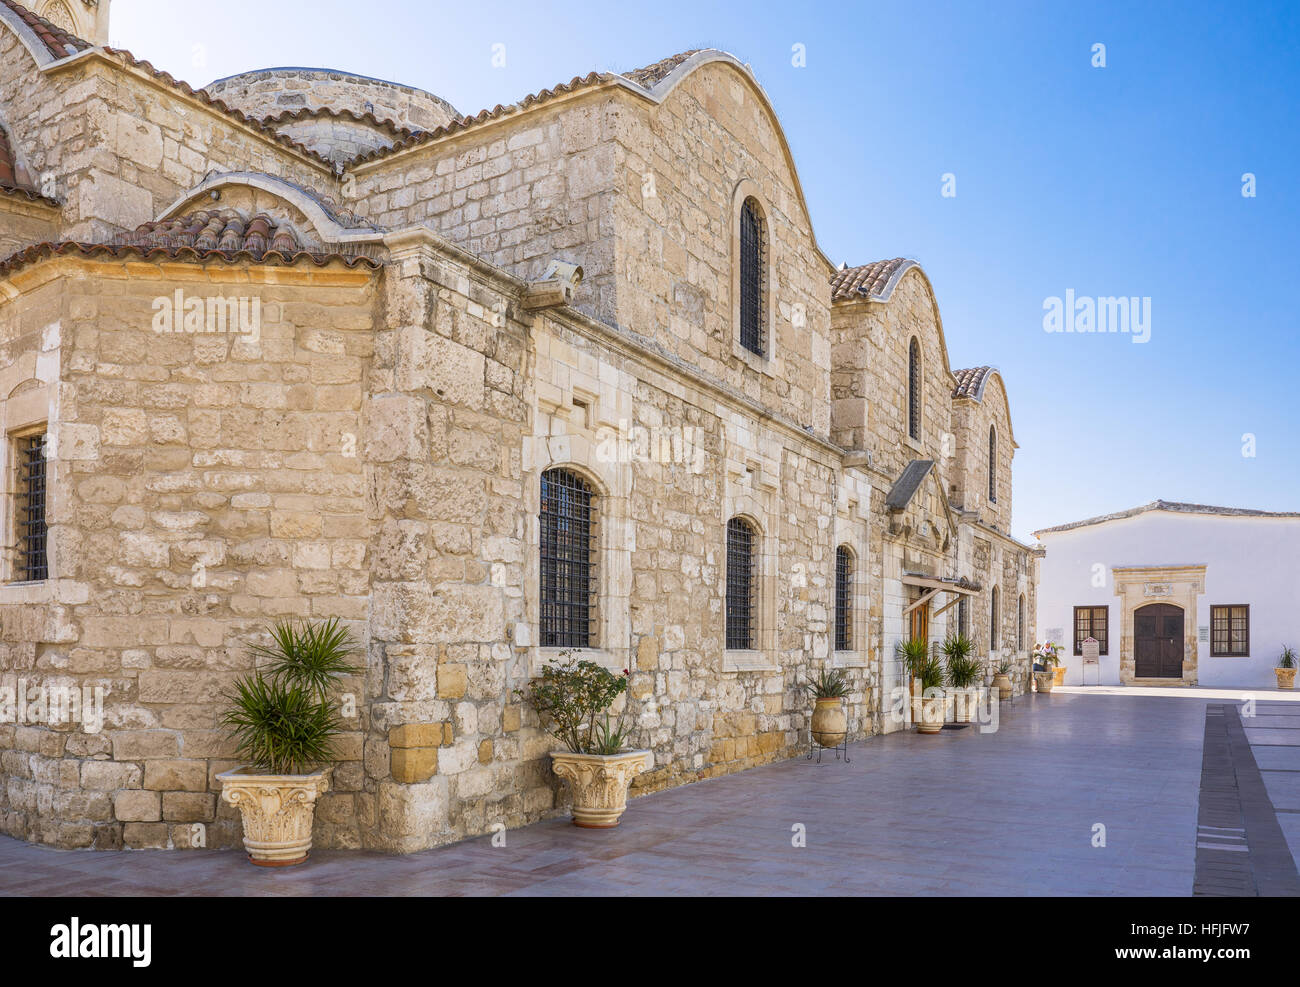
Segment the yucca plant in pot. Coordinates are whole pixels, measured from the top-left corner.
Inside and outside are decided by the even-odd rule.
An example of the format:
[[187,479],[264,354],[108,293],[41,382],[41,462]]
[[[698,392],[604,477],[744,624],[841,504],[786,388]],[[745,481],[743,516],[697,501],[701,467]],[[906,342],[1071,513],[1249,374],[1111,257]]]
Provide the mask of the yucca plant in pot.
[[1294,649],[1289,646],[1284,646],[1278,660],[1275,672],[1278,689],[1293,690],[1297,670],[1296,653]]
[[541,678],[533,681],[527,694],[516,692],[536,709],[543,725],[566,749],[551,751],[552,767],[557,776],[568,780],[573,798],[573,823],[582,828],[615,828],[626,809],[628,789],[634,777],[653,764],[653,753],[645,749],[628,749],[629,732],[624,723],[627,705],[613,722],[608,710],[628,687],[628,671],[619,676],[589,660],[576,660],[570,651],[562,651],[558,661],[544,665]]
[[999,689],[999,698],[1004,701],[1013,698],[1014,686],[1010,677],[1011,665],[1009,661],[1004,660],[998,663],[991,687]]
[[956,723],[968,723],[973,720],[979,697],[979,690],[983,677],[983,666],[974,656],[974,642],[966,635],[959,633],[947,636],[941,647],[945,660],[948,684],[955,690],[953,694]]
[[272,643],[249,648],[258,666],[236,681],[233,691],[226,694],[227,708],[222,720],[236,744],[237,755],[247,764],[217,776],[222,786],[222,799],[241,810],[244,846],[252,863],[262,866],[286,866],[305,862],[311,848],[315,801],[328,787],[328,770],[334,758],[334,740],[344,727],[339,715],[339,700],[329,693],[340,677],[358,672],[348,660],[356,648],[349,633],[335,618],[320,623],[280,621],[269,631]]
[[913,720],[921,733],[937,733],[943,728],[945,700],[942,691],[944,668],[938,656],[933,653],[924,639],[915,638],[904,641],[900,641],[896,647],[896,654],[906,667],[915,687],[919,687],[920,697],[913,693]]
[[813,675],[804,687],[812,696],[815,704],[811,720],[812,737],[821,747],[835,747],[843,743],[847,734],[847,717],[843,702],[849,690],[844,670],[823,668]]

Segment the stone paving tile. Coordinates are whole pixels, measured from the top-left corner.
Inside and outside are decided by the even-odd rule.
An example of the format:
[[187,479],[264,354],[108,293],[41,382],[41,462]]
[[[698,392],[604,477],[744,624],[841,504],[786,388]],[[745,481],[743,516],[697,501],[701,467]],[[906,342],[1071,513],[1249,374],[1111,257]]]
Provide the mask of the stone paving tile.
[[1289,746],[1300,746],[1300,731],[1288,729],[1251,728],[1247,725],[1246,734],[1250,745]]
[[[582,831],[560,818],[508,833],[506,847],[493,847],[487,837],[404,857],[318,849],[304,868],[270,871],[249,866],[238,851],[142,851],[111,853],[55,851],[0,838],[0,894],[433,895],[775,895],[835,893],[893,895],[1191,894],[1193,881],[1206,700],[1152,695],[1063,694],[1022,698],[1013,710],[1004,707],[998,732],[950,731],[933,738],[899,732],[852,746],[852,763],[793,760],[633,800],[623,825],[612,832]],[[792,824],[807,826],[807,847],[791,847]],[[1106,826],[1106,847],[1092,847],[1093,824]]]

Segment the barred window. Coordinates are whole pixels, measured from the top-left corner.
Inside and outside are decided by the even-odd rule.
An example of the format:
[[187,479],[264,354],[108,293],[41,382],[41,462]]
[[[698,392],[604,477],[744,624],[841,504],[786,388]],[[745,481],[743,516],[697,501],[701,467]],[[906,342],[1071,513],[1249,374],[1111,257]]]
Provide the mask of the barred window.
[[767,342],[764,329],[766,283],[766,234],[760,209],[755,199],[747,197],[742,206],[740,220],[740,340],[743,347],[759,356],[765,355]]
[[836,551],[835,600],[835,649],[839,651],[851,651],[853,646],[852,622],[853,618],[852,591],[853,569],[853,553],[845,546],[839,546]]
[[595,616],[594,515],[594,495],[589,485],[576,473],[563,469],[551,469],[543,473],[541,480],[540,543],[540,642],[543,647],[587,648],[593,646],[593,623]]
[[1021,651],[1025,650],[1026,632],[1026,607],[1024,594],[1019,596],[1017,606],[1017,651]]
[[1074,633],[1073,654],[1081,657],[1083,641],[1090,636],[1099,642],[1099,655],[1108,655],[1108,606],[1085,607],[1075,606],[1074,611]]
[[957,630],[960,635],[969,636],[969,626],[968,597],[964,594],[960,596],[957,605]]
[[17,551],[14,576],[17,581],[40,581],[48,579],[46,493],[46,434],[42,432],[17,438],[15,444],[16,478],[15,516]]
[[989,431],[988,448],[988,498],[990,503],[997,503],[997,485],[996,481],[997,463],[997,440],[995,428],[991,426]]
[[991,650],[996,650],[999,646],[999,626],[1000,620],[999,589],[995,585],[991,590],[990,625],[990,646]]
[[1216,605],[1211,607],[1211,657],[1249,657],[1249,605]]
[[755,565],[756,531],[750,523],[740,518],[733,518],[727,524],[726,601],[726,648],[738,650],[749,650],[754,648],[755,598]]
[[921,436],[921,392],[922,380],[921,353],[919,343],[914,336],[909,345],[908,396],[907,410],[908,416],[908,433],[911,438],[919,441]]

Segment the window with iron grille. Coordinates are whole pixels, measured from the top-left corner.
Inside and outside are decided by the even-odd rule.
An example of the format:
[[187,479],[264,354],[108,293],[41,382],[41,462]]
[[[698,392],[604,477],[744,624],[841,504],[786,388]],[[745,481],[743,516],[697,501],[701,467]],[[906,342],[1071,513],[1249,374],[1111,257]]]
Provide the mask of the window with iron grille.
[[909,349],[908,398],[908,433],[911,438],[919,441],[921,433],[921,356],[920,347],[917,339],[913,336]]
[[754,648],[756,607],[755,602],[755,559],[756,535],[755,528],[743,519],[733,518],[727,524],[726,603],[726,648],[737,650],[750,650]]
[[541,482],[540,543],[541,618],[540,623],[540,642],[542,647],[585,648],[593,646],[593,624],[595,617],[594,515],[592,490],[580,476],[566,469],[551,469],[543,473]]
[[836,551],[835,612],[835,649],[839,651],[852,651],[853,644],[852,623],[853,617],[852,594],[853,566],[853,554],[846,546],[839,546]]
[[749,197],[742,205],[740,221],[740,339],[742,346],[759,356],[765,355],[767,341],[764,332],[766,279],[766,247],[764,223],[756,201]]
[[17,548],[14,577],[18,581],[42,581],[48,577],[46,502],[46,473],[45,432],[17,438],[15,445],[17,473],[16,479],[15,528]]
[[1099,642],[1099,655],[1108,655],[1108,606],[1095,607],[1075,606],[1074,614],[1073,655],[1082,656],[1083,641],[1090,636]]
[[1249,657],[1249,605],[1216,605],[1211,607],[1211,657]]
[[957,604],[957,629],[959,634],[965,636],[969,636],[969,625],[968,600],[966,595],[962,595]]
[[1025,650],[1026,619],[1025,599],[1022,594],[1018,599],[1017,616],[1017,650],[1021,651]]
[[996,433],[994,427],[990,427],[988,447],[988,495],[990,503],[996,503],[997,499],[996,481],[997,459]]
[[1000,618],[999,595],[998,587],[994,586],[991,591],[990,630],[990,648],[996,650],[999,645],[999,630]]

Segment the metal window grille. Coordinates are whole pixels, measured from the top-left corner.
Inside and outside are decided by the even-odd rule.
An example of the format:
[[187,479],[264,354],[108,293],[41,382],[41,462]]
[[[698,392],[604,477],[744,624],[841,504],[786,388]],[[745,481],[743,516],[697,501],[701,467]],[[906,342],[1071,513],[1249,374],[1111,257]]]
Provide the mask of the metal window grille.
[[996,484],[996,467],[997,463],[996,434],[995,429],[991,427],[989,433],[988,462],[988,495],[990,503],[996,503],[997,499]]
[[1026,614],[1025,611],[1025,600],[1023,596],[1018,597],[1017,618],[1017,651],[1025,649]]
[[1217,657],[1244,657],[1249,655],[1249,605],[1220,605],[1211,607],[1211,655]]
[[17,481],[16,525],[17,549],[15,576],[18,581],[40,581],[48,578],[47,542],[45,433],[18,438],[16,445]]
[[541,615],[540,638],[542,647],[592,647],[592,625],[595,614],[593,548],[593,492],[584,480],[569,470],[553,469],[543,473],[541,485],[540,540]]
[[726,648],[730,649],[751,650],[754,644],[754,569],[755,532],[751,525],[739,518],[733,518],[727,524]]
[[1074,607],[1074,639],[1073,654],[1081,657],[1083,641],[1090,636],[1099,642],[1099,655],[1108,655],[1108,607]]
[[999,624],[1000,620],[999,605],[999,591],[997,587],[993,587],[991,591],[990,634],[990,645],[991,649],[997,649],[999,645]]
[[919,344],[914,337],[909,346],[908,405],[908,431],[911,438],[919,441],[921,430],[921,357]]
[[765,262],[766,249],[764,225],[754,199],[746,199],[742,207],[740,221],[740,340],[743,347],[760,356],[765,355],[766,342],[764,330]]
[[964,636],[969,636],[969,625],[968,602],[966,595],[962,595],[959,599],[957,606],[957,623],[958,633]]
[[852,649],[852,619],[853,615],[852,598],[852,580],[853,576],[852,553],[841,545],[836,552],[835,613],[835,649],[841,651],[848,651]]

